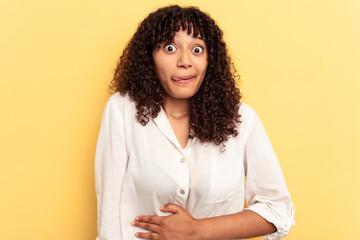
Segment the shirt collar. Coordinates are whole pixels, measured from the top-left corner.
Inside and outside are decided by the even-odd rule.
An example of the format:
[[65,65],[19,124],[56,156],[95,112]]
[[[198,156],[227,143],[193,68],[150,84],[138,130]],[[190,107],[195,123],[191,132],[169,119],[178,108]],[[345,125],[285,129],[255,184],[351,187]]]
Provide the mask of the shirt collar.
[[161,110],[156,118],[153,119],[155,123],[159,129],[168,140],[170,141],[182,152],[192,146],[196,139],[195,137],[191,138],[188,139],[188,142],[185,148],[183,150],[181,147],[179,141],[178,141],[174,132],[169,121],[165,112],[163,108],[161,106]]

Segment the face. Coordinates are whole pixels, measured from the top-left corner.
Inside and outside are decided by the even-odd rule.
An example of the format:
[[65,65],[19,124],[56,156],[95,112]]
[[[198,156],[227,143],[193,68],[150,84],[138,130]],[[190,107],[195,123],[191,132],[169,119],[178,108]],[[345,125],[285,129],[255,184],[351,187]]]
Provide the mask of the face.
[[192,36],[187,34],[187,31],[180,31],[175,34],[173,41],[170,43],[163,43],[159,44],[159,48],[155,48],[153,55],[154,64],[156,73],[161,85],[167,94],[167,98],[188,99],[195,95],[200,87],[205,76],[208,62],[208,56],[205,43],[201,38]]

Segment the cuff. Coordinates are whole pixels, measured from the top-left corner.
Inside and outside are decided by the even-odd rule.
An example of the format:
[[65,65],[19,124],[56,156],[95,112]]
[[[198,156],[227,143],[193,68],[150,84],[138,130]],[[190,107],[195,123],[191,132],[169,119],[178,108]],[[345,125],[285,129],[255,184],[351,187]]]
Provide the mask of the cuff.
[[269,222],[273,223],[277,229],[277,231],[273,233],[262,236],[261,237],[266,240],[278,240],[283,238],[290,233],[290,229],[295,225],[294,212],[295,214],[295,205],[293,204],[292,203],[287,214],[283,214],[281,215],[276,213],[275,211],[265,204],[259,203],[256,204],[252,205],[245,209],[243,210],[251,210],[255,212]]

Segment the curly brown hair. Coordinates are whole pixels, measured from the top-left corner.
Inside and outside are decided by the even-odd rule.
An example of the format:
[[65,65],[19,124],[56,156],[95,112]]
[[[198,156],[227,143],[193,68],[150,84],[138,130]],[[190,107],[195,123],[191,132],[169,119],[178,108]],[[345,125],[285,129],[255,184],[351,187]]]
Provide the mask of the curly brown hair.
[[150,14],[141,22],[136,32],[127,45],[116,68],[115,73],[110,85],[110,89],[123,95],[127,94],[136,104],[137,114],[136,118],[143,126],[149,122],[149,116],[156,118],[161,109],[166,93],[161,86],[154,69],[154,64],[152,53],[159,43],[172,41],[176,32],[187,29],[188,33],[194,36],[201,36],[204,40],[208,53],[208,65],[203,82],[197,93],[190,100],[189,125],[190,137],[195,137],[204,142],[212,142],[218,145],[223,144],[229,137],[238,135],[237,125],[240,121],[239,109],[241,94],[236,85],[236,79],[239,78],[228,54],[226,45],[222,38],[223,33],[212,18],[207,14],[201,11],[196,7],[181,7],[176,5],[161,8]]

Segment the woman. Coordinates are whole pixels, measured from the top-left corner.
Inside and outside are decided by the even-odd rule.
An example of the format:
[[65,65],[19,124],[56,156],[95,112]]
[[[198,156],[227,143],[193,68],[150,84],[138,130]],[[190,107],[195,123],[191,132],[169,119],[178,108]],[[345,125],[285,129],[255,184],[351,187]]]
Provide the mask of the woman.
[[241,95],[235,84],[237,74],[231,72],[231,62],[222,38],[222,32],[208,15],[193,7],[183,8],[176,5],[158,9],[143,20],[121,56],[111,86],[116,92],[108,101],[103,114],[96,153],[95,168],[98,209],[98,240],[143,239],[238,239],[259,236],[269,239],[279,239],[287,235],[294,224],[294,208],[274,152],[259,118],[249,106],[240,102]]

